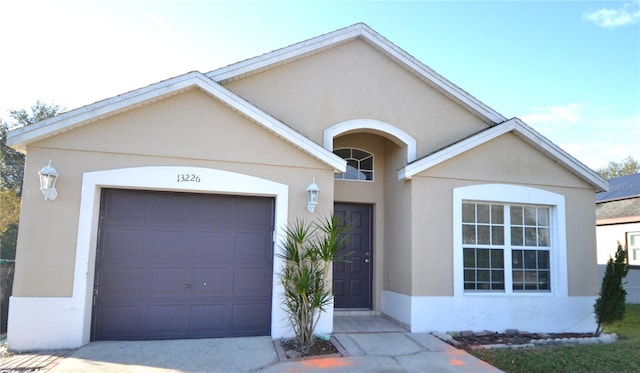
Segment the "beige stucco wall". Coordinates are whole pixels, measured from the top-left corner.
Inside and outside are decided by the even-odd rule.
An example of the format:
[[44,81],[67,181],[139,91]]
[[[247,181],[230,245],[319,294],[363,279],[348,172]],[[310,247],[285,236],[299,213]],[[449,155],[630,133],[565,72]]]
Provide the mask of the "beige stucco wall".
[[[375,119],[392,125],[406,132],[417,140],[417,158],[488,127],[484,122],[366,43],[358,39],[313,54],[232,82],[225,82],[225,87],[289,124],[304,135],[321,144],[323,140],[323,130],[342,121],[357,119]],[[412,273],[406,269],[412,267],[412,213],[412,183],[397,180],[397,170],[406,165],[407,150],[385,139],[384,180],[377,180],[372,187],[346,182],[336,182],[336,201],[370,203],[375,200],[374,213],[375,255],[384,260],[382,270],[378,259],[374,275],[374,309],[379,301],[381,289],[407,294],[412,294]],[[335,140],[334,147],[357,146],[359,137],[342,136]]]
[[406,151],[387,141],[386,152],[387,166],[385,172],[385,190],[384,201],[386,208],[385,222],[384,257],[384,277],[383,282],[385,290],[403,294],[411,294],[413,275],[411,269],[414,258],[412,248],[412,233],[413,228],[412,221],[414,217],[412,211],[412,194],[413,186],[410,182],[397,179],[397,170],[406,163]]
[[[314,177],[321,190],[321,198],[315,214],[331,213],[333,206],[333,170],[321,162],[243,117],[200,90],[195,89],[185,93],[119,114],[30,145],[27,150],[20,228],[17,251],[14,296],[70,296],[72,291],[80,196],[83,172],[143,166],[191,166],[225,170],[258,177],[289,185],[289,218],[311,218],[306,209],[307,198],[305,190]],[[39,190],[38,170],[44,166],[50,158],[60,175],[57,185],[58,197],[53,201],[45,201]]]
[[353,119],[374,119],[391,124],[405,131],[418,140],[418,158],[487,127],[482,121],[366,43],[357,39],[227,84],[224,86],[265,110],[318,143],[322,145],[322,131],[331,125]]
[[598,279],[596,266],[594,189],[534,148],[512,134],[506,134],[439,165],[423,172],[412,179],[413,237],[414,242],[412,268],[413,275],[412,294],[428,296],[453,296],[453,258],[452,253],[453,237],[452,224],[453,188],[488,183],[510,183],[542,189],[565,196],[568,269],[568,290],[570,296],[597,296]]

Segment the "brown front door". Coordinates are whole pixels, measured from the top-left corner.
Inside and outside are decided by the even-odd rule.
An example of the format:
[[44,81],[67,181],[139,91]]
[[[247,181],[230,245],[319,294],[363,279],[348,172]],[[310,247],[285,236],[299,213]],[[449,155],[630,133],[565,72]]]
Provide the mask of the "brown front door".
[[223,195],[104,189],[102,195],[94,293],[92,340],[128,340],[269,335],[271,330],[274,200],[270,198]]
[[366,309],[372,309],[372,275],[373,267],[372,238],[372,205],[358,204],[336,203],[333,212],[349,226],[347,234],[348,241],[344,248],[337,255],[344,258],[334,263],[333,280],[333,287],[335,299],[335,308]]

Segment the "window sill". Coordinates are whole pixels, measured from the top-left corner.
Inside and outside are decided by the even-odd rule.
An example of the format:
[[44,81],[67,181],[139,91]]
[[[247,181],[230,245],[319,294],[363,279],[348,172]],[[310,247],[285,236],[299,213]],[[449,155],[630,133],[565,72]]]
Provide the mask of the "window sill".
[[551,297],[556,295],[552,291],[546,292],[489,292],[478,291],[474,292],[462,292],[461,296],[478,297],[537,297]]

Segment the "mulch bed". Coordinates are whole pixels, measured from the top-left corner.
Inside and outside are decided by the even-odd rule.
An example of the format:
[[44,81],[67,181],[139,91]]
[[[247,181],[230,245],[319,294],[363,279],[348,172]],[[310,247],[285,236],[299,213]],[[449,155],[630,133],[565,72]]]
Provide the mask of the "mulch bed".
[[593,333],[519,333],[515,334],[495,333],[485,332],[487,333],[479,333],[469,336],[453,336],[454,340],[460,343],[462,348],[473,348],[474,346],[487,345],[522,345],[531,343],[532,340],[552,339],[575,338],[587,338],[595,336]]
[[310,357],[317,357],[329,355],[340,355],[343,353],[333,344],[333,338],[328,341],[316,338],[314,344],[310,350],[304,353],[301,353],[299,348],[295,339],[286,339],[278,341],[277,342],[282,349],[287,359],[296,359]]

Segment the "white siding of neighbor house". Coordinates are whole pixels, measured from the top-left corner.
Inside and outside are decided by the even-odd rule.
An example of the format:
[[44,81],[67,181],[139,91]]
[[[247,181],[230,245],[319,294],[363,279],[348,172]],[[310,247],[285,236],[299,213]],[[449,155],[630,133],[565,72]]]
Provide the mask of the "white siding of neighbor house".
[[[596,229],[598,254],[597,260],[599,271],[599,280],[603,277],[609,257],[613,257],[616,251],[618,242],[625,246],[626,242],[626,232],[640,232],[640,222],[621,224],[609,225],[599,225]],[[624,279],[624,287],[627,292],[627,303],[640,303],[640,267],[631,267],[627,275]]]

